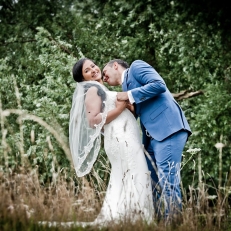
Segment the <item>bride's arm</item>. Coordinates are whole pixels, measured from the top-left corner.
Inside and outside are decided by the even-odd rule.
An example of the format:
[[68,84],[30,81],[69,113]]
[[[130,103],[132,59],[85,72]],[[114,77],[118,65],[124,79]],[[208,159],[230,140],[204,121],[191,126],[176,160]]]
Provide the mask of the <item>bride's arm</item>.
[[102,119],[101,112],[101,107],[102,101],[100,97],[97,93],[98,89],[95,87],[90,87],[87,92],[86,94],[85,101],[86,111],[87,115],[87,119],[89,123],[90,127],[94,128],[94,125],[100,123]]
[[[95,124],[99,124],[100,123],[102,119],[101,112],[102,99],[101,98],[97,93],[98,89],[96,87],[93,87],[89,88],[86,94],[85,102],[87,115],[87,118],[91,127],[93,128]],[[110,123],[113,120],[119,115],[121,114],[124,109],[125,109],[127,104],[125,101],[122,101],[118,102],[117,100],[116,107],[116,108],[112,110],[107,113],[106,124]]]
[[105,124],[111,123],[110,122],[118,117],[126,107],[127,105],[126,101],[116,101],[116,108],[108,112],[107,115],[106,123]]

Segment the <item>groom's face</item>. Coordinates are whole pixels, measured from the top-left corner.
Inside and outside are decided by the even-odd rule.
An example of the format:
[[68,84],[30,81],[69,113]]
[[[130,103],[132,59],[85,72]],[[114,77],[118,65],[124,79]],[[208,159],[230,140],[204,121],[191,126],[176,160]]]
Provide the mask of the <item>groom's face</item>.
[[112,66],[108,65],[106,65],[103,69],[102,74],[103,72],[103,81],[108,83],[108,85],[112,86],[116,86],[120,85],[118,77],[118,73],[119,74],[114,64]]

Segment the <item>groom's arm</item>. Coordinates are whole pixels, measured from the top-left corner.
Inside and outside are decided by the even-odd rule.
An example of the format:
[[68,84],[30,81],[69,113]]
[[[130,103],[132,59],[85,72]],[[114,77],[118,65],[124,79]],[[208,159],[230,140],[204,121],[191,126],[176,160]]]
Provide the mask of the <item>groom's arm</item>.
[[137,83],[137,87],[127,92],[119,92],[117,95],[117,99],[120,100],[128,100],[129,98],[130,103],[134,103],[135,102],[137,104],[154,97],[159,95],[167,90],[166,84],[165,83],[162,77],[158,74],[154,68],[147,63],[143,61],[139,60],[133,62],[130,68],[130,78],[135,78],[134,79],[130,79],[130,81],[134,81]]
[[131,91],[126,91],[128,92],[118,92],[117,95],[117,100],[121,101],[125,101],[129,100],[130,104],[133,104],[135,101],[131,93]]
[[154,68],[145,62],[140,60],[136,60],[138,61],[134,61],[130,68],[130,69],[131,74],[133,79],[134,77],[134,81],[138,82],[141,86],[133,89],[132,88],[131,93],[136,103],[137,104],[149,99],[157,96],[166,91],[167,89],[166,85],[162,77],[158,74]]

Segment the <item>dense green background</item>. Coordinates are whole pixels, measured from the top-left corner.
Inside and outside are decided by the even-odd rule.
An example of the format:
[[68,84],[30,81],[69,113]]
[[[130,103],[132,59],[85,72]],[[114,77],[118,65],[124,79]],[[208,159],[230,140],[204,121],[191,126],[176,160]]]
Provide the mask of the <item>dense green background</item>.
[[[46,181],[48,177],[52,177],[52,168],[61,168],[70,169],[70,164],[60,144],[46,128],[31,120],[27,120],[22,123],[17,119],[18,115],[13,113],[6,116],[2,111],[8,109],[19,109],[39,117],[53,127],[68,146],[68,126],[72,95],[76,84],[72,79],[71,70],[74,63],[83,55],[95,60],[101,68],[111,58],[121,58],[130,63],[138,58],[152,64],[164,79],[172,93],[177,93],[187,89],[191,93],[202,89],[204,94],[179,101],[191,126],[193,133],[188,142],[184,152],[184,161],[191,157],[186,150],[190,148],[200,148],[203,180],[210,184],[218,184],[219,168],[219,152],[214,144],[222,142],[225,146],[222,150],[222,185],[226,184],[231,162],[230,147],[231,136],[230,129],[231,100],[230,96],[231,90],[231,21],[229,16],[230,8],[224,1],[189,1],[147,0],[143,1],[135,0],[89,0],[81,1],[59,0],[0,0],[0,68],[1,132],[0,161],[1,169],[19,169],[22,158],[27,158],[30,166],[38,166],[42,180]],[[185,187],[198,180],[197,172],[198,154],[197,152],[184,167],[182,171],[182,179]],[[15,94],[15,88],[19,90],[19,95]],[[35,140],[30,138],[35,134]],[[120,91],[120,87],[114,90]]]

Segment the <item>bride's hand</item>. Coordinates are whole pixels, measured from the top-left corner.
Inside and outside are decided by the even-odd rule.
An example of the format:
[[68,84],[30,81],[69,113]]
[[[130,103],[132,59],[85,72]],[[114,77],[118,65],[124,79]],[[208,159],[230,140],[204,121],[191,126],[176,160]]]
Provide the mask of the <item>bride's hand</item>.
[[127,102],[125,101],[120,101],[116,100],[116,108],[122,111],[127,107]]
[[118,117],[123,111],[126,107],[127,103],[126,101],[120,101],[116,100],[115,103],[115,105],[116,107],[108,112],[107,114],[106,123],[104,124],[108,124],[109,123]]

